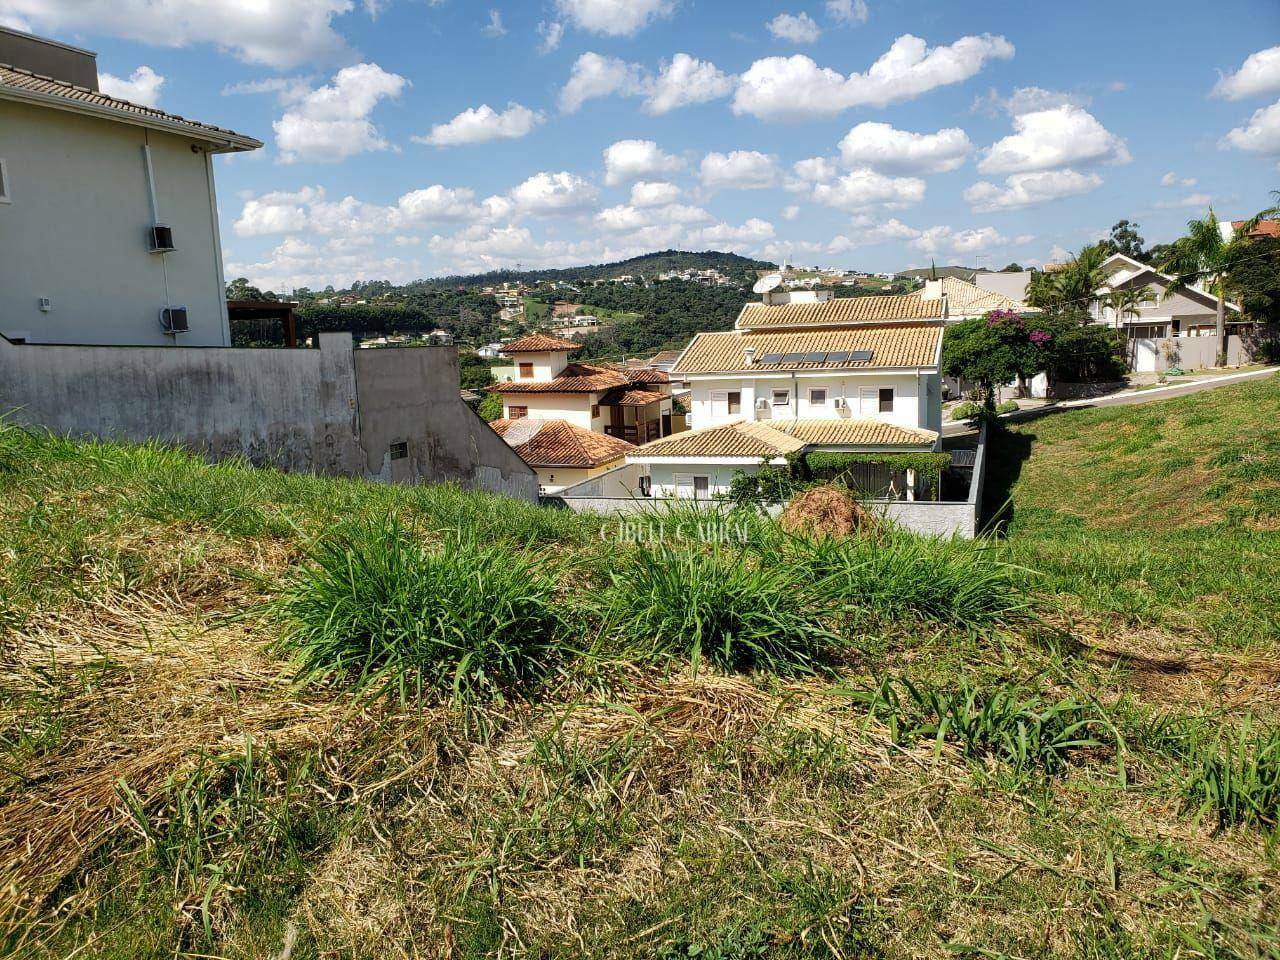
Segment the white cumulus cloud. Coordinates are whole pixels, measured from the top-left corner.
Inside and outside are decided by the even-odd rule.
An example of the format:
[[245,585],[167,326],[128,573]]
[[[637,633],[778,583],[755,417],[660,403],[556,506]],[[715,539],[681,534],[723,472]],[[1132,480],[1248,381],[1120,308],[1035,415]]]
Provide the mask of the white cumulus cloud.
[[700,166],[700,178],[703,185],[709,189],[760,189],[775,186],[779,173],[776,158],[757,151],[738,150],[728,153],[712,152],[705,155]]
[[158,105],[162,88],[166,79],[154,71],[151,67],[144,65],[139,67],[126,79],[117,77],[109,73],[101,73],[99,77],[100,88],[103,93],[116,98],[147,106],[154,107]]
[[1049,170],[1073,165],[1128,162],[1130,157],[1124,140],[1111,133],[1094,117],[1080,107],[1070,104],[1022,114],[1013,117],[1015,133],[998,141],[984,151],[977,168],[984,173],[1007,174]]
[[482,143],[500,139],[517,139],[526,135],[545,119],[544,115],[512,101],[505,111],[497,112],[486,104],[465,110],[446,123],[434,125],[428,135],[412,138],[417,142],[443,147]]
[[1256,96],[1264,96],[1280,92],[1280,46],[1273,46],[1250,55],[1235,73],[1221,74],[1212,94],[1232,101]]
[[593,205],[598,191],[588,181],[570,172],[564,171],[553,173],[540,171],[510,191],[510,197],[519,212],[537,215],[549,215],[576,212]]
[[285,69],[304,63],[331,61],[343,54],[347,46],[332,24],[335,18],[355,11],[355,0],[132,0],[4,0],[4,13],[12,19],[51,35],[95,33],[163,47],[178,47],[207,43],[230,52],[243,61]]
[[575,113],[586,101],[614,95],[645,97],[642,107],[650,115],[661,115],[681,107],[705,102],[727,96],[734,90],[734,79],[717,68],[713,63],[680,52],[662,63],[656,76],[651,75],[642,65],[591,52],[581,54],[572,68],[569,79],[560,92],[560,107],[563,113]]
[[817,41],[821,35],[821,30],[818,25],[807,13],[802,12],[798,15],[787,13],[780,13],[766,24],[768,31],[776,38],[796,43],[811,43]]
[[841,24],[864,23],[868,20],[869,13],[866,0],[826,0],[825,8],[827,16],[834,21]]
[[556,0],[556,8],[560,15],[580,29],[593,33],[610,36],[632,36],[658,18],[670,16],[675,8],[675,0]]
[[711,62],[694,58],[684,53],[678,53],[668,62],[663,64],[657,77],[643,84],[647,94],[643,107],[646,112],[655,115],[661,115],[683,106],[701,103],[727,96],[733,91],[734,79],[721,71]]
[[985,212],[1023,208],[1067,197],[1088,193],[1101,185],[1102,179],[1096,174],[1083,174],[1070,169],[1014,174],[1007,178],[1002,186],[983,180],[965,189],[964,198],[975,212]]
[[403,77],[386,71],[371,62],[340,69],[329,84],[310,92],[273,124],[282,163],[299,161],[334,162],[356,154],[390,148],[390,143],[383,138],[368,117],[382,99],[397,98],[408,83]]
[[659,181],[642,181],[632,184],[630,195],[630,205],[637,207],[649,207],[663,205],[672,203],[680,197],[681,191],[679,187],[672,183]]
[[1280,155],[1280,100],[1276,104],[1256,110],[1247,123],[1231,130],[1220,140],[1220,146],[1265,155]]
[[925,180],[913,177],[891,177],[868,168],[853,170],[831,183],[819,183],[813,189],[813,198],[816,202],[848,212],[858,212],[881,206],[888,207],[899,207],[915,204],[923,200],[926,189]]
[[887,123],[865,122],[853,127],[839,144],[842,160],[849,167],[869,167],[886,173],[928,174],[951,171],[962,165],[971,149],[971,144],[965,132],[959,128],[946,128],[930,135],[900,130]]
[[537,31],[540,38],[539,49],[541,53],[549,53],[558,48],[563,38],[564,30],[564,24],[559,21],[539,21]]
[[579,56],[572,67],[569,79],[561,90],[559,101],[561,112],[574,114],[586,101],[616,94],[631,95],[643,93],[645,89],[645,79],[640,67],[619,58],[588,52]]
[[931,90],[968,79],[978,73],[989,60],[1012,58],[1015,47],[1002,36],[983,35],[963,37],[951,44],[929,48],[925,40],[908,34],[900,37],[865,73],[844,74],[819,66],[807,56],[771,57],[755,61],[742,76],[733,102],[733,111],[767,120],[782,120],[832,116],[855,106],[883,106],[912,99]]
[[615,186],[633,180],[673,173],[684,167],[684,160],[662,151],[654,141],[631,139],[614,142],[603,151],[606,185]]

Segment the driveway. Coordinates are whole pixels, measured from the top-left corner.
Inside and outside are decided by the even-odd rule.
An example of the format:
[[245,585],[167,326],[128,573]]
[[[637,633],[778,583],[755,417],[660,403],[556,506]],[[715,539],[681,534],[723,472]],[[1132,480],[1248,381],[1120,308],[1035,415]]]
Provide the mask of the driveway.
[[[1139,390],[1127,390],[1100,397],[1094,398],[1054,402],[1029,410],[1006,414],[1002,418],[1010,421],[1029,420],[1057,411],[1072,409],[1129,405],[1167,399],[1211,390],[1249,380],[1262,379],[1280,372],[1280,365],[1258,370],[1195,381],[1183,384]],[[973,432],[973,428],[965,421],[944,424],[942,432],[944,437],[958,436]]]

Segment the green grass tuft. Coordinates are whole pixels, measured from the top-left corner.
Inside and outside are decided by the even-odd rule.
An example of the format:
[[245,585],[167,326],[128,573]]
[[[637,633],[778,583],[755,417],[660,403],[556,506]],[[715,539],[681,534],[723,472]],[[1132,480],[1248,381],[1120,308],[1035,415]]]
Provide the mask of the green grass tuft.
[[1215,738],[1209,728],[1197,728],[1190,732],[1186,744],[1187,774],[1180,787],[1186,806],[1201,816],[1212,815],[1220,828],[1248,824],[1274,831],[1280,824],[1280,727],[1257,727],[1247,715],[1238,731],[1219,732]]
[[612,634],[633,650],[658,656],[688,656],[695,662],[704,657],[722,668],[733,670],[763,668],[786,674],[813,670],[838,638],[827,629],[813,591],[796,587],[788,570],[756,561],[749,552],[716,545],[708,549],[676,549],[664,544],[638,550],[610,571],[610,582],[600,601],[601,613]]
[[439,549],[426,546],[393,514],[352,522],[317,544],[308,562],[285,581],[273,609],[282,623],[281,645],[295,655],[300,675],[308,679],[340,679],[363,691],[395,692],[402,700],[444,693],[465,701],[490,697],[537,680],[557,655],[563,623],[546,557],[495,544],[483,544],[469,536],[451,536]]

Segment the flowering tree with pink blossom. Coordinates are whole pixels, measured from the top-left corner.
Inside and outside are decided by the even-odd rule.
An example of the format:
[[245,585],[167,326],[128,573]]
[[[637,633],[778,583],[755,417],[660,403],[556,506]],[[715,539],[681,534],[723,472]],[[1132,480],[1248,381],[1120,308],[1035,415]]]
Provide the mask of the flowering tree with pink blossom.
[[997,388],[1016,380],[1020,397],[1027,395],[1028,381],[1038,373],[1047,369],[1053,361],[1054,334],[1046,323],[1027,319],[1012,310],[995,310],[982,317],[963,321],[947,328],[944,337],[942,357],[942,372],[977,384],[981,400],[990,409],[994,409]]

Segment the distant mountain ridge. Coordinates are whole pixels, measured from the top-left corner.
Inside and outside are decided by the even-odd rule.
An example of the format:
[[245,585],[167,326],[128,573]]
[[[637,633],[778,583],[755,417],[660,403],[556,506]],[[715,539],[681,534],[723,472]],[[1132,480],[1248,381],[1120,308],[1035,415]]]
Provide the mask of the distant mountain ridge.
[[505,282],[534,282],[540,280],[584,280],[607,279],[624,275],[652,277],[665,272],[674,271],[716,269],[729,276],[745,276],[760,270],[776,269],[776,264],[744,257],[730,252],[710,251],[699,252],[667,250],[642,255],[616,262],[557,269],[521,270],[505,269],[479,274],[435,278],[422,283],[474,286],[500,285]]

